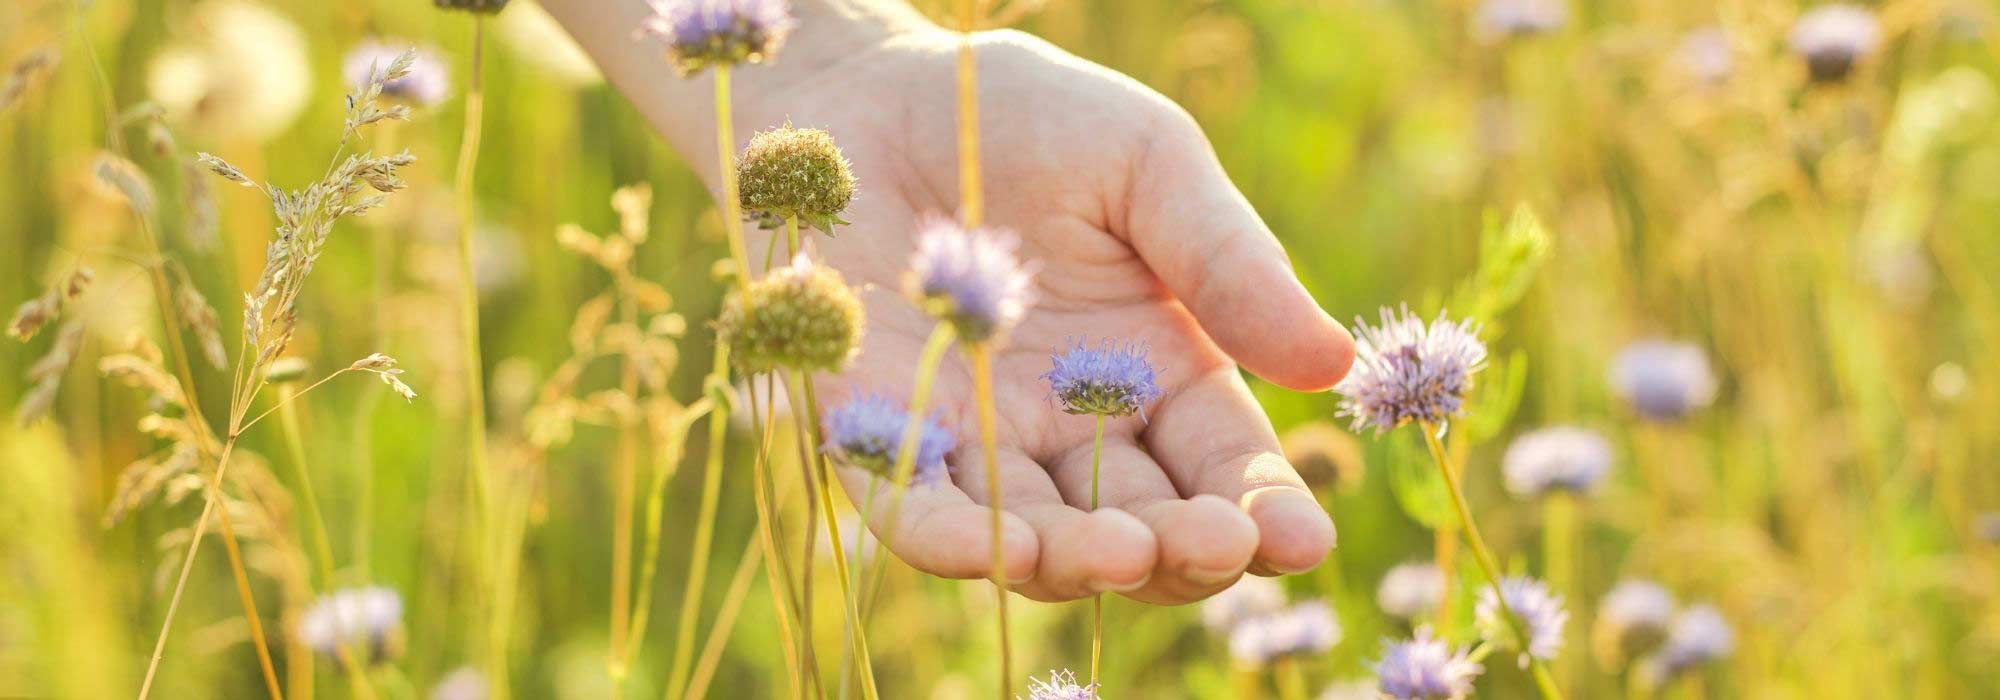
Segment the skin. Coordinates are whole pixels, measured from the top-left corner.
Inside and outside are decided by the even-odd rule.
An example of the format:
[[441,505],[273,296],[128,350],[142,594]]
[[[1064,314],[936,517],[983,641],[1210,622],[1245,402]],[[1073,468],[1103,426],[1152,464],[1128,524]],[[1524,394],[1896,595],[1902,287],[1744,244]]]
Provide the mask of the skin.
[[[1305,571],[1320,563],[1336,543],[1334,523],[1281,455],[1274,431],[1245,385],[1237,366],[1295,391],[1326,391],[1346,373],[1353,358],[1353,339],[1303,290],[1279,244],[1223,171],[1197,124],[1177,105],[1135,81],[1016,31],[976,33],[988,221],[1020,235],[1022,258],[1038,266],[1036,305],[995,356],[1007,578],[1028,598],[1058,602],[1110,591],[1152,603],[1185,604],[1223,590],[1247,571],[1265,575]],[[851,160],[862,187],[837,238],[812,233],[814,252],[859,288],[870,319],[864,346],[847,372],[820,377],[822,401],[834,402],[856,389],[907,397],[919,351],[934,324],[900,294],[921,215],[956,211],[958,200],[954,66],[958,35],[941,30],[902,5],[873,0],[803,0],[793,5],[800,24],[775,62],[734,70],[737,138],[786,122],[829,130]],[[989,513],[968,364],[954,352],[940,369],[931,402],[961,444],[949,457],[953,483],[912,488],[897,524],[887,523],[887,496],[878,492],[870,527],[879,535],[894,527],[893,552],[918,570],[953,578],[985,577],[991,567]],[[656,43],[632,38],[647,9],[640,0],[542,0],[641,112],[717,189],[711,77],[677,78]],[[1101,510],[1087,511],[1093,418],[1063,414],[1047,394],[1048,354],[1071,339],[1105,337],[1148,343],[1166,395],[1140,418],[1114,419],[1106,429]],[[842,469],[841,480],[856,503],[870,483],[863,472]],[[761,258],[769,233],[748,230],[752,258]]]

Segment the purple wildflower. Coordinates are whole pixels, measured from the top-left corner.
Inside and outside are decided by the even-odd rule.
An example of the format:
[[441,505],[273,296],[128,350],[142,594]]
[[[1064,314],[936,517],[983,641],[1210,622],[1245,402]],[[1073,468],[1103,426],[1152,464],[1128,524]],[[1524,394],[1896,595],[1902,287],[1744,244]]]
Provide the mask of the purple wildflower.
[[[846,464],[868,470],[886,478],[894,477],[891,472],[910,413],[896,402],[877,394],[857,394],[828,412],[824,420],[827,450]],[[927,483],[943,475],[945,455],[956,446],[956,438],[934,419],[926,419],[923,423],[915,457],[913,483]]]
[[1413,640],[1389,644],[1382,659],[1375,665],[1378,692],[1390,700],[1463,700],[1472,694],[1474,680],[1485,670],[1480,664],[1469,659],[1468,651],[1462,647],[1454,649],[1441,639],[1434,637],[1428,626],[1421,626],[1415,632]]
[[378,586],[341,590],[322,596],[304,611],[297,630],[300,639],[316,652],[338,660],[344,651],[362,655],[360,661],[371,663],[384,660],[393,655],[399,642],[402,608],[401,598],[390,588]]
[[1410,562],[1395,566],[1386,573],[1378,586],[1377,601],[1380,608],[1388,614],[1405,619],[1415,619],[1436,608],[1444,599],[1446,592],[1446,581],[1441,570],[1432,562]]
[[1229,643],[1231,656],[1250,666],[1261,666],[1283,657],[1322,653],[1332,648],[1342,638],[1342,629],[1329,606],[1319,601],[1306,601],[1279,611],[1241,621],[1231,631]]
[[483,676],[478,670],[468,667],[461,667],[445,676],[433,689],[430,696],[431,700],[486,700],[489,696],[488,687]]
[[1345,395],[1340,407],[1341,414],[1352,417],[1355,430],[1370,425],[1383,432],[1408,422],[1440,423],[1459,413],[1472,383],[1472,375],[1483,367],[1487,350],[1477,336],[1478,327],[1470,322],[1449,322],[1443,314],[1427,325],[1404,306],[1399,312],[1384,308],[1380,311],[1381,325],[1371,326],[1357,318],[1357,359],[1351,371],[1334,389]]
[[1561,28],[1567,20],[1566,11],[1562,0],[1484,0],[1478,9],[1477,24],[1480,32],[1490,37],[1525,37],[1551,33]]
[[1559,426],[1534,431],[1518,437],[1508,448],[1503,459],[1503,471],[1507,489],[1520,497],[1542,496],[1555,491],[1578,493],[1591,491],[1611,468],[1612,452],[1610,443],[1596,432],[1578,427]]
[[[405,75],[384,83],[381,95],[388,99],[426,106],[438,104],[449,96],[450,88],[449,72],[446,65],[434,51],[424,48],[416,48],[414,59]],[[375,41],[365,41],[349,51],[343,62],[343,76],[350,87],[359,88],[365,86],[393,63],[406,49]]]
[[1599,602],[1593,637],[1597,640],[1598,653],[1611,664],[1649,652],[1663,641],[1674,613],[1675,602],[1671,593],[1659,584],[1644,580],[1626,580],[1615,585]]
[[910,291],[933,317],[952,324],[961,339],[978,343],[1004,334],[1022,319],[1032,302],[1032,274],[1017,259],[1018,238],[1000,228],[968,231],[946,217],[929,217],[920,226],[918,248],[912,262]]
[[1658,340],[1643,340],[1632,343],[1621,350],[1614,360],[1609,379],[1614,391],[1642,417],[1658,421],[1677,421],[1713,401],[1717,389],[1716,380],[1706,355],[1700,348],[1688,343]]
[[1525,668],[1530,656],[1544,660],[1553,660],[1561,649],[1568,616],[1561,597],[1552,593],[1546,584],[1530,578],[1517,576],[1503,579],[1499,585],[1500,595],[1505,596],[1506,607],[1521,624],[1527,638],[1525,644],[1515,637],[1512,626],[1502,619],[1499,603],[1491,586],[1482,589],[1476,608],[1476,617],[1482,632],[1489,640],[1503,647],[1521,651],[1520,662]]
[[1824,83],[1842,81],[1850,75],[1855,65],[1875,51],[1881,42],[1881,29],[1878,21],[1870,11],[1856,5],[1835,4],[1817,7],[1803,14],[1794,25],[1789,35],[1789,41],[1793,51],[1806,61],[1811,81]]
[[684,76],[693,75],[710,66],[760,62],[776,54],[795,23],[786,0],[647,0],[653,13],[641,23],[640,32],[665,42],[676,70]]
[[1030,700],[1098,700],[1098,685],[1095,681],[1085,685],[1077,682],[1073,673],[1068,670],[1052,670],[1047,680],[1031,678],[1029,682]]
[[1219,634],[1227,633],[1243,621],[1279,611],[1285,606],[1285,595],[1281,587],[1271,579],[1254,576],[1244,576],[1228,588],[1202,602],[1200,612],[1203,625],[1212,632]]
[[1665,682],[1702,664],[1727,656],[1734,648],[1734,633],[1727,621],[1714,606],[1699,604],[1690,607],[1675,618],[1664,646],[1641,667],[1644,677],[1656,684]]
[[1067,351],[1052,355],[1053,368],[1040,377],[1050,383],[1052,392],[1069,414],[1120,417],[1140,412],[1144,406],[1158,399],[1162,393],[1156,381],[1156,370],[1147,359],[1147,348],[1136,344],[1119,345],[1107,340],[1094,349],[1077,340]]

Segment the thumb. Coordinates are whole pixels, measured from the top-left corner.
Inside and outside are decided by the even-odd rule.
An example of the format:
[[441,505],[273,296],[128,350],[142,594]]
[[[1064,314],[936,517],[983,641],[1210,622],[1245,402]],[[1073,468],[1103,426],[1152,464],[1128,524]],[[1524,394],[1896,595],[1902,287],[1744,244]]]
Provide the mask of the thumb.
[[1176,106],[1167,117],[1156,121],[1142,156],[1136,161],[1127,219],[1129,234],[1137,253],[1196,318],[1207,334],[1238,363],[1266,380],[1298,391],[1328,390],[1346,374],[1354,355],[1354,343],[1347,331],[1322,310],[1298,280],[1282,247],[1225,173],[1197,124]]

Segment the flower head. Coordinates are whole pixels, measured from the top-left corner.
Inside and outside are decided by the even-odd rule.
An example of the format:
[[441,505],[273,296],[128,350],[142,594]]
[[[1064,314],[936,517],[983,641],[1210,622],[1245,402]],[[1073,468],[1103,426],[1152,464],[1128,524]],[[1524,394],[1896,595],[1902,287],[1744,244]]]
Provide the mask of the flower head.
[[1615,357],[1609,377],[1613,390],[1642,417],[1660,421],[1678,420],[1713,401],[1717,388],[1716,379],[1705,354],[1700,348],[1687,343],[1656,340],[1641,340],[1628,345]]
[[850,165],[827,132],[809,128],[793,128],[788,125],[754,134],[738,165],[739,198],[746,217],[767,228],[781,227],[786,219],[796,217],[801,224],[831,234],[835,225],[848,224],[838,216],[847,208],[856,191],[856,180]]
[[[426,106],[434,105],[445,100],[451,87],[446,66],[435,52],[419,47],[406,73],[400,77],[383,82],[381,94],[383,98]],[[343,74],[351,89],[364,88],[397,60],[406,49],[374,41],[367,41],[350,50],[343,62]]]
[[1561,0],[1485,0],[1479,7],[1477,18],[1478,30],[1491,38],[1525,37],[1551,33],[1561,28],[1566,21],[1566,10]]
[[1678,69],[1688,76],[1701,83],[1713,85],[1727,81],[1734,71],[1735,60],[1728,33],[1719,27],[1710,26],[1693,30],[1686,34],[1675,51],[1673,60]]
[[1641,674],[1656,685],[1705,663],[1727,656],[1734,648],[1734,633],[1727,621],[1713,606],[1698,603],[1676,616],[1662,648],[1642,665]]
[[1597,652],[1609,667],[1646,653],[1658,646],[1666,637],[1668,626],[1674,614],[1675,602],[1671,593],[1657,583],[1644,580],[1626,580],[1617,584],[1600,600],[1593,635],[1597,642]]
[[1250,666],[1262,666],[1282,657],[1322,653],[1332,648],[1342,638],[1342,629],[1329,606],[1319,601],[1306,601],[1279,611],[1241,621],[1231,630],[1229,646],[1232,657]]
[[358,662],[373,663],[387,659],[398,651],[403,601],[391,588],[377,586],[341,590],[322,596],[304,611],[297,630],[300,639],[316,652],[338,660],[348,653],[359,654]]
[[[828,412],[824,420],[827,450],[847,465],[863,468],[885,478],[894,477],[891,473],[910,414],[898,403],[878,394],[857,394]],[[914,459],[914,483],[926,483],[943,475],[945,455],[956,446],[955,436],[932,418],[923,421]]]
[[1377,677],[1377,688],[1381,695],[1391,700],[1463,700],[1471,695],[1474,680],[1485,670],[1480,664],[1471,660],[1465,648],[1454,649],[1444,641],[1433,636],[1428,625],[1416,629],[1413,639],[1389,644],[1382,659],[1373,667]]
[[1442,314],[1428,325],[1404,307],[1398,312],[1383,307],[1380,326],[1371,326],[1357,318],[1357,358],[1352,370],[1334,389],[1345,395],[1340,407],[1341,415],[1352,416],[1354,429],[1371,426],[1382,432],[1412,421],[1440,423],[1459,413],[1472,383],[1472,375],[1483,367],[1487,350],[1477,336],[1478,327],[1470,322],[1450,322]]
[[1476,608],[1476,618],[1483,635],[1500,646],[1522,652],[1520,663],[1525,666],[1530,656],[1544,660],[1553,660],[1561,649],[1568,614],[1560,597],[1552,593],[1546,584],[1530,578],[1516,576],[1503,579],[1499,586],[1507,607],[1521,624],[1527,637],[1525,644],[1516,637],[1510,624],[1503,617],[1492,586],[1482,589]]
[[838,272],[799,256],[789,265],[751,283],[744,294],[729,294],[718,322],[721,338],[728,343],[743,370],[752,374],[782,368],[815,371],[839,371],[859,348],[864,325],[863,306]]
[[1070,670],[1052,670],[1047,680],[1031,678],[1029,682],[1030,700],[1098,700],[1098,683],[1079,684]]
[[1217,634],[1226,633],[1245,620],[1273,613],[1283,609],[1286,601],[1282,588],[1272,579],[1254,576],[1245,576],[1226,589],[1202,602],[1200,612],[1202,623],[1210,631]]
[[461,667],[448,674],[433,688],[430,696],[431,700],[485,700],[489,697],[488,688],[484,677],[478,670],[468,667]]
[[966,230],[947,218],[931,217],[922,223],[908,284],[909,291],[932,316],[952,325],[961,339],[970,342],[981,342],[1003,335],[1022,319],[1032,302],[1032,273],[1017,259],[1018,238],[1001,229]]
[[1395,566],[1386,573],[1378,586],[1377,601],[1383,611],[1394,616],[1407,619],[1415,619],[1436,608],[1443,600],[1446,593],[1446,581],[1441,570],[1431,562],[1410,562]]
[[1881,40],[1881,29],[1878,21],[1870,11],[1856,5],[1834,4],[1817,7],[1803,14],[1794,25],[1789,35],[1789,41],[1793,51],[1805,60],[1811,80],[1822,83],[1842,81],[1851,74],[1854,66],[1876,50]]
[[1591,491],[1610,469],[1613,454],[1609,442],[1596,432],[1578,427],[1560,426],[1534,431],[1518,437],[1508,448],[1503,459],[1503,470],[1507,489],[1520,497],[1542,496],[1555,491],[1578,493]]
[[1068,350],[1052,355],[1053,368],[1040,377],[1050,383],[1053,394],[1069,414],[1120,417],[1140,412],[1146,405],[1158,399],[1162,393],[1156,381],[1156,370],[1147,359],[1147,348],[1136,344],[1118,345],[1107,339],[1094,348],[1086,346],[1082,341],[1075,341]]
[[481,14],[494,14],[504,9],[509,0],[435,0],[435,4],[438,8],[458,10]]
[[786,0],[647,0],[654,14],[642,22],[640,31],[664,42],[676,69],[684,76],[693,75],[710,66],[760,62],[776,54],[795,23]]

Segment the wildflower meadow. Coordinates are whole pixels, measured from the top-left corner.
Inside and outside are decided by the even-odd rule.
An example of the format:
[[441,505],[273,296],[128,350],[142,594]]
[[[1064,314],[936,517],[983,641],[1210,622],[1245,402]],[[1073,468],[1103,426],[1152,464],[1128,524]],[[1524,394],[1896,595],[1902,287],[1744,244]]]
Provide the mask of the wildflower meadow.
[[2000,698],[2000,7],[1975,0],[1685,3],[1647,0],[13,0],[0,7],[0,206],[0,404],[0,698],[1094,700],[1098,698],[1296,700]]

